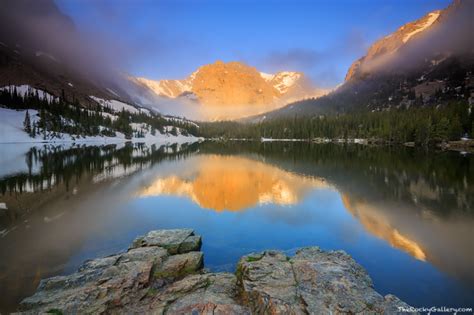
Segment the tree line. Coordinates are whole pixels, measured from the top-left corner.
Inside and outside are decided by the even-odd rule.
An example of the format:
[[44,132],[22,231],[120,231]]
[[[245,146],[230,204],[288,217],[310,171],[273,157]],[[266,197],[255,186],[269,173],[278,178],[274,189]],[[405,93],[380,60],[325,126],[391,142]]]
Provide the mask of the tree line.
[[[63,91],[60,97],[47,97],[45,93],[40,97],[38,90],[29,88],[25,93],[21,93],[14,86],[0,91],[0,104],[12,109],[25,110],[37,110],[39,119],[32,119],[31,113],[25,112],[24,129],[31,137],[41,136],[45,139],[49,137],[59,137],[60,133],[82,136],[115,136],[117,132],[122,132],[128,140],[133,136],[144,137],[144,131],[132,129],[132,123],[147,123],[146,129],[154,135],[158,131],[164,134],[166,125],[174,125],[173,133],[177,134],[177,128],[183,129],[183,134],[196,134],[198,129],[195,125],[182,120],[169,121],[157,114],[133,113],[124,110],[117,112],[112,109],[98,104],[84,109],[76,98],[67,99]],[[114,120],[109,114],[114,115]]]
[[200,124],[199,135],[206,138],[243,139],[259,139],[263,138],[282,139],[303,139],[312,140],[316,138],[341,139],[365,139],[395,143],[413,142],[424,146],[451,140],[458,140],[464,136],[474,137],[474,112],[469,104],[464,101],[456,101],[440,107],[430,106],[406,109],[393,109],[376,112],[354,112],[346,114],[318,115],[306,117],[296,115],[292,117],[280,118],[254,123],[249,123],[230,121],[223,121]]

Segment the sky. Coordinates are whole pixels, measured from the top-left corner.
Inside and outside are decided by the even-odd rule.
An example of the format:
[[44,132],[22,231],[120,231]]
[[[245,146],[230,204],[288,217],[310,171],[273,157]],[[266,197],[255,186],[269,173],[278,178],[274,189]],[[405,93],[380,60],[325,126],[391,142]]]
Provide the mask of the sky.
[[333,0],[315,1],[265,0],[256,1],[244,0],[165,0],[55,0],[61,11],[71,17],[79,30],[84,33],[99,36],[111,44],[110,55],[114,55],[119,48],[127,52],[120,66],[131,75],[155,79],[183,79],[200,66],[218,61],[240,61],[255,67],[261,71],[271,73],[278,71],[301,71],[319,87],[332,87],[342,82],[350,64],[363,55],[372,42],[392,32],[405,23],[415,20],[432,11],[449,6],[450,0]]

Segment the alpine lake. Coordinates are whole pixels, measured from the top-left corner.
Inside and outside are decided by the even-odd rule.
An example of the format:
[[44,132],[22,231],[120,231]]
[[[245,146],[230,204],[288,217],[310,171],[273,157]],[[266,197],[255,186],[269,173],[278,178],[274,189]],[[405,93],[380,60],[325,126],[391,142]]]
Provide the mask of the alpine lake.
[[445,151],[428,151],[404,147],[370,146],[354,144],[317,144],[302,142],[205,142],[166,146],[125,143],[94,146],[76,145],[38,145],[2,144],[0,151],[0,313],[14,311],[22,299],[33,294],[42,278],[72,273],[86,260],[126,250],[134,238],[155,229],[178,228],[191,228],[204,237],[203,248],[206,268],[212,271],[234,271],[238,258],[245,254],[276,248],[292,254],[300,247],[317,246],[327,250],[344,250],[368,271],[378,292],[385,294],[391,293],[413,306],[474,307],[474,155]]

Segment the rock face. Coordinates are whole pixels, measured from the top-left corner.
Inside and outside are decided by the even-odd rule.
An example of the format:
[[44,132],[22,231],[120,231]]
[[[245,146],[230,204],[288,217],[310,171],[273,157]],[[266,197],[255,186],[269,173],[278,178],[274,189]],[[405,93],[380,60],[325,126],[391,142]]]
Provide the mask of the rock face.
[[424,59],[430,62],[431,66],[440,64],[444,60],[453,55],[465,60],[467,56],[472,55],[473,44],[471,38],[473,2],[468,0],[453,0],[451,4],[444,9],[431,12],[419,19],[405,24],[392,33],[378,40],[370,46],[365,56],[355,61],[350,67],[345,78],[345,82],[354,79],[363,79],[372,74],[382,72],[394,72],[401,65],[404,72],[408,69],[415,70],[419,67],[424,68]]
[[304,96],[317,93],[311,89],[309,82],[304,77],[303,73],[286,71],[273,74],[259,73],[257,69],[240,62],[230,62],[226,63],[218,61],[213,64],[204,65],[183,80],[164,80],[156,81],[143,78],[135,78],[135,80],[152,90],[158,95],[172,98],[183,97],[189,98],[189,94],[195,95],[200,104],[211,106],[231,106],[254,105],[268,105],[281,98]]
[[406,24],[402,26],[396,31],[390,35],[386,36],[372,44],[368,50],[365,56],[355,61],[350,67],[346,75],[345,80],[347,81],[356,76],[361,74],[362,68],[363,66],[389,55],[395,52],[410,41],[415,39],[431,28],[437,21],[442,11],[438,10],[433,12],[432,12],[417,20]]
[[399,307],[410,307],[392,295],[382,296],[375,291],[370,278],[363,268],[348,255],[341,251],[325,252],[316,247],[301,249],[291,258],[279,251],[267,251],[242,257],[238,264],[236,274],[224,273],[208,273],[203,270],[203,254],[199,251],[202,239],[189,229],[152,231],[135,240],[127,252],[85,262],[76,273],[42,280],[36,294],[21,301],[20,311],[25,314],[34,314],[48,312],[80,314],[112,313],[117,314],[294,314],[344,314],[348,313],[373,314],[396,314]]
[[389,314],[397,312],[397,307],[407,305],[392,295],[382,296],[374,290],[372,282],[366,271],[352,259],[349,255],[342,251],[333,251],[325,252],[316,247],[300,249],[292,259],[278,251],[267,251],[263,253],[250,255],[242,257],[238,266],[237,273],[239,284],[242,288],[242,298],[256,314],[350,314],[357,313]]

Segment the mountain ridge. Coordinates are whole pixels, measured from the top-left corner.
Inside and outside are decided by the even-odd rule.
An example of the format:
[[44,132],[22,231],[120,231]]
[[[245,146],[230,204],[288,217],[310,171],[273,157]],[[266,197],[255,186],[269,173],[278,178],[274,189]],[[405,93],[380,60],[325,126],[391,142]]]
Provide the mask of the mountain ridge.
[[355,61],[348,70],[345,82],[332,92],[317,99],[311,98],[290,103],[278,109],[260,115],[248,117],[244,121],[260,122],[264,119],[314,115],[344,114],[358,112],[381,111],[429,106],[442,106],[454,101],[462,101],[474,105],[474,44],[469,33],[474,5],[473,1],[454,0],[447,8],[430,12],[420,19],[405,24],[372,45],[365,56]]
[[271,103],[279,99],[311,92],[310,85],[302,72],[288,71],[282,71],[272,74],[261,72],[256,69],[241,62],[228,62],[216,61],[215,63],[201,66],[187,77],[180,80],[153,80],[142,77],[131,78],[147,87],[159,96],[171,98],[188,97],[192,94],[197,101],[205,105],[221,105],[225,106],[236,105],[259,105]]

